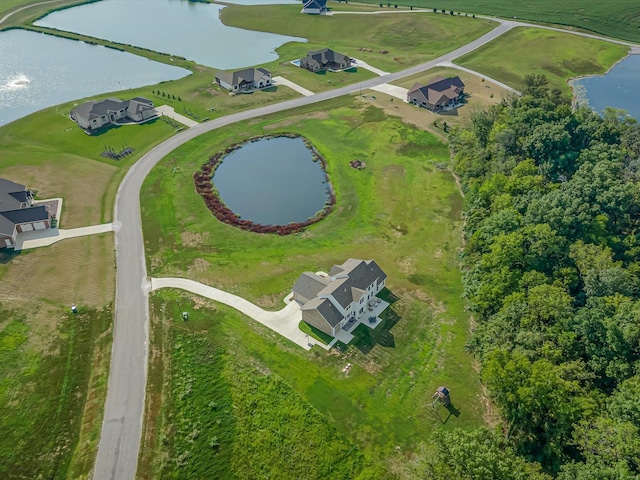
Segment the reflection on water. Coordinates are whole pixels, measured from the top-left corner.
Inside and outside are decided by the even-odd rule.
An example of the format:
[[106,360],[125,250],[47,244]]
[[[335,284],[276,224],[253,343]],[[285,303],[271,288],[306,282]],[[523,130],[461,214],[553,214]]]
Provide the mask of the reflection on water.
[[277,60],[276,48],[288,42],[294,41],[307,42],[301,38],[235,28],[224,25],[219,18],[223,5],[205,3],[179,2],[172,0],[103,0],[54,12],[37,21],[35,25],[83,34],[124,44],[133,45],[172,55],[177,55],[204,65],[222,69],[233,69],[255,65]]
[[142,57],[107,48],[24,30],[0,31],[0,126],[41,109],[73,100],[119,90],[140,87],[183,77],[189,74],[188,70],[148,60]]
[[597,112],[603,112],[607,106],[625,110],[633,117],[640,120],[640,92],[637,87],[640,80],[640,55],[630,55],[621,61],[604,75],[580,78],[570,82],[574,90],[574,94],[578,103],[588,105]]

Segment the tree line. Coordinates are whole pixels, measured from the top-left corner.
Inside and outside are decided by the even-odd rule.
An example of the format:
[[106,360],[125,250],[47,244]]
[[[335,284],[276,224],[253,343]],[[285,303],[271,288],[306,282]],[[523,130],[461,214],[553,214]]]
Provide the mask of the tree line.
[[498,479],[638,479],[640,473],[640,125],[623,112],[607,108],[602,117],[585,107],[574,108],[560,90],[551,90],[544,75],[528,75],[521,98],[514,96],[491,108],[475,111],[469,126],[451,133],[450,141],[455,161],[454,167],[466,195],[464,267],[464,291],[477,325],[467,346],[481,362],[481,377],[502,417],[502,425],[494,430],[437,432],[416,468],[418,476],[429,478]]

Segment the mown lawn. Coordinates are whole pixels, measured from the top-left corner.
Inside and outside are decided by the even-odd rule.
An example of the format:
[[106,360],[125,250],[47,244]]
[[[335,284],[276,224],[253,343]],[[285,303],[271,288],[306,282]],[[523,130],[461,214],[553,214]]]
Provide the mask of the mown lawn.
[[[328,424],[356,446],[363,455],[362,473],[384,468],[392,473],[434,429],[471,426],[483,422],[478,378],[465,351],[469,317],[464,310],[458,263],[462,199],[450,174],[436,167],[449,162],[448,148],[440,140],[354,98],[342,98],[327,103],[234,126],[198,138],[175,151],[179,169],[168,158],[152,171],[143,188],[143,222],[150,276],[185,276],[241,295],[267,308],[278,309],[300,272],[322,270],[349,257],[374,258],[388,274],[390,291],[398,298],[377,331],[363,333],[343,352],[314,349],[310,354],[230,309],[174,292],[160,292],[157,325],[169,320],[167,336],[175,329],[197,333],[222,350],[217,354],[233,358],[241,371],[247,363],[267,375],[278,375],[298,397],[316,409]],[[335,212],[307,232],[287,237],[251,234],[222,224],[213,218],[193,189],[192,173],[215,151],[249,136],[280,131],[295,132],[310,139],[327,160],[329,174],[339,200]],[[178,415],[177,406],[166,403],[149,411],[153,424],[147,426],[150,445],[156,444],[158,459],[147,458],[146,466],[175,462],[176,458],[161,455],[161,449],[176,447],[170,439],[161,445],[163,427],[153,412],[162,411],[163,419]],[[459,417],[449,417],[444,426],[430,408],[432,394],[441,383],[451,387]],[[149,380],[158,402],[166,398],[172,381]],[[181,308],[192,312],[189,324],[171,323]],[[359,172],[347,165],[352,158],[365,159],[368,169]],[[293,417],[286,427],[298,435],[305,427],[301,420]],[[205,421],[207,414],[182,412],[188,422]],[[170,378],[182,378],[188,373],[171,363]],[[346,363],[355,365],[348,377],[339,372]],[[252,397],[250,384],[235,385]],[[194,453],[193,463],[207,460]],[[246,477],[259,475],[259,471],[249,471]],[[312,454],[300,453],[312,461]],[[304,443],[300,449],[312,449]],[[309,468],[321,468],[312,462]],[[245,455],[259,454],[250,450]]]
[[486,45],[456,60],[455,63],[496,79],[517,89],[521,89],[524,76],[528,74],[546,74],[552,88],[558,88],[568,94],[570,90],[567,80],[580,76],[604,73],[617,61],[624,57],[628,51],[628,47],[566,33],[519,26]]
[[284,34],[307,38],[309,43],[289,43],[277,50],[281,60],[268,65],[277,74],[287,77],[287,69],[279,70],[279,63],[299,58],[311,50],[329,47],[347,55],[359,58],[385,71],[396,71],[437,57],[469,42],[494,28],[498,24],[487,20],[446,16],[423,13],[395,15],[348,15],[318,16],[300,15],[300,5],[269,5],[265,6],[233,6],[222,10],[221,19],[226,25],[253,30]]
[[[598,0],[540,0],[525,2],[515,2],[508,0],[397,0],[391,5],[408,6],[427,8],[445,9],[448,16],[449,10],[454,10],[455,15],[459,12],[473,14],[481,14],[526,20],[530,21],[577,27],[611,37],[640,42],[640,4],[635,0],[619,0],[606,2]],[[361,0],[361,2],[379,6],[380,1],[372,0]],[[383,2],[383,8],[386,9],[388,2]]]
[[[33,302],[25,302],[11,309],[0,305],[0,431],[0,476],[4,479],[33,478],[61,479],[72,478],[88,478],[96,454],[106,387],[105,362],[107,367],[111,342],[111,309],[106,308],[99,310],[83,307],[78,315],[67,314],[59,308]],[[45,325],[38,322],[44,318],[48,320]]]

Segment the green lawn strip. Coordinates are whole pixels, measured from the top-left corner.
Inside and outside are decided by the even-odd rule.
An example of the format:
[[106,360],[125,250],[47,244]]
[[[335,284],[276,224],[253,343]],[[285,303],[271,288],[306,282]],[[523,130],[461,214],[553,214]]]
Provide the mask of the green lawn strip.
[[[300,15],[300,5],[234,6],[222,10],[221,17],[225,25],[253,30],[290,35],[309,39],[309,44],[286,45],[277,50],[282,61],[289,61],[301,56],[311,49],[329,47],[347,55],[354,56],[386,71],[396,71],[437,57],[469,42],[494,28],[498,24],[487,20],[423,14],[383,15],[348,15],[318,16]],[[285,74],[272,66],[275,74]],[[361,52],[362,48],[372,50]]]
[[[83,418],[83,411],[88,392],[93,363],[94,350],[100,335],[111,325],[111,313],[109,308],[101,311],[87,310],[77,315],[62,315],[50,352],[42,352],[32,346],[29,340],[33,334],[22,312],[5,310],[1,312],[3,317],[12,319],[0,332],[0,428],[3,433],[0,443],[0,477],[5,478],[44,478],[59,479],[66,478],[70,468],[79,475],[89,475],[93,462],[85,462],[80,466],[71,463],[73,453],[78,443]],[[96,442],[89,455],[94,458]]]
[[313,338],[325,344],[325,345],[329,345],[333,339],[333,337],[302,321],[299,324],[299,329]]
[[[234,311],[218,306],[224,319],[201,323],[194,312],[190,326],[195,330],[224,327],[226,347],[245,352],[284,379],[301,397],[320,411],[331,424],[360,447],[369,458],[391,459],[397,445],[409,452],[441,424],[431,409],[431,395],[441,383],[452,389],[452,399],[461,415],[448,419],[445,428],[476,425],[482,422],[478,379],[464,348],[468,329],[468,315],[463,309],[461,281],[457,263],[460,238],[462,199],[450,174],[435,168],[434,163],[448,164],[448,148],[435,137],[349,97],[225,128],[197,138],[175,151],[178,168],[167,158],[151,172],[142,189],[143,224],[150,276],[186,276],[238,294],[271,310],[281,308],[281,302],[301,272],[323,270],[350,257],[375,259],[389,276],[388,289],[399,298],[388,311],[385,324],[347,348],[344,355],[329,354],[317,348],[308,353]],[[219,223],[204,206],[201,198],[194,192],[192,174],[213,152],[259,133],[294,132],[309,138],[327,160],[329,175],[337,195],[337,207],[329,217],[303,233],[286,237],[252,234]],[[348,163],[353,157],[365,160],[368,167],[362,171],[353,170]],[[346,363],[355,364],[348,378],[340,372]],[[210,336],[219,343],[223,337],[217,333]]]
[[567,94],[571,91],[566,81],[574,77],[604,73],[617,61],[624,57],[628,51],[627,47],[589,38],[580,37],[572,34],[526,27],[518,27],[476,50],[458,59],[455,63],[491,77],[517,89],[521,89],[524,76],[528,74],[545,74],[553,88],[558,88]]
[[[456,17],[459,12],[471,14],[481,14],[511,18],[516,18],[525,20],[577,27],[611,37],[640,42],[640,6],[636,0],[617,0],[613,2],[603,2],[599,0],[565,0],[561,2],[553,0],[537,0],[533,2],[514,2],[506,0],[398,0],[390,3],[392,11],[394,5],[434,9],[440,11],[445,8],[446,16],[453,10]],[[380,2],[373,0],[362,0],[362,2],[379,6]],[[383,9],[387,9],[388,2],[382,2]]]

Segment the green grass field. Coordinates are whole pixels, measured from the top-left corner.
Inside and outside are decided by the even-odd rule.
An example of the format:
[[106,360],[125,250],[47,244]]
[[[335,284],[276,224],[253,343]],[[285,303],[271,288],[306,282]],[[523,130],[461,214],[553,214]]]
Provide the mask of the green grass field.
[[[460,11],[464,13],[482,14],[510,18],[516,17],[523,20],[576,27],[611,37],[640,42],[640,4],[635,0],[619,0],[608,2],[596,0],[565,0],[560,2],[552,0],[538,0],[526,2],[517,2],[502,0],[394,0],[391,5],[392,10],[394,5],[427,8],[445,9],[447,13],[453,9],[455,14]],[[359,0],[363,3],[379,5],[380,1],[368,0]],[[382,2],[383,8],[387,8],[388,2]]]
[[[102,310],[84,309],[77,315],[71,316],[60,309],[48,305],[29,302],[10,310],[0,304],[0,428],[3,433],[0,439],[0,476],[7,479],[20,478],[46,478],[50,479],[87,478],[92,469],[101,425],[106,379],[103,368],[99,371],[95,366],[108,360],[111,342],[110,330],[111,312],[109,308]],[[34,320],[48,316],[51,320],[44,325]]]
[[609,43],[603,41],[552,31],[524,27],[514,29],[482,47],[456,60],[455,63],[487,75],[518,89],[522,88],[522,81],[525,75],[534,73],[546,75],[552,87],[558,88],[569,94],[570,90],[567,80],[580,76],[604,73],[617,61],[624,57],[628,51],[628,47]]
[[[158,296],[157,321],[177,317],[176,302],[193,313],[188,326],[170,323],[167,331],[191,329],[221,349],[221,354],[278,376],[304,401],[317,410],[328,424],[360,449],[365,459],[365,469],[385,467],[393,471],[395,462],[403,462],[434,428],[443,428],[430,407],[431,394],[440,383],[451,387],[459,417],[450,416],[444,429],[481,424],[483,411],[478,380],[465,349],[469,318],[463,307],[458,261],[462,200],[451,174],[436,167],[449,161],[448,149],[440,140],[354,98],[343,98],[323,104],[234,126],[198,138],[176,151],[179,168],[176,172],[169,158],[157,165],[144,184],[143,222],[150,276],[186,276],[241,295],[268,309],[281,308],[282,300],[301,271],[327,269],[349,257],[374,258],[388,274],[390,291],[399,298],[389,310],[384,324],[374,332],[360,331],[345,353],[306,352],[232,310],[173,292],[163,292]],[[310,139],[328,161],[328,170],[339,201],[333,214],[306,232],[288,237],[250,234],[217,222],[206,208],[194,190],[192,175],[209,156],[224,146],[255,134],[280,131],[296,132]],[[156,454],[168,447],[157,442],[165,427],[153,411],[175,423],[178,407],[163,403],[172,382],[157,377],[149,383],[157,402],[149,413],[153,424],[148,426],[148,445],[156,445]],[[347,165],[351,158],[365,159],[368,169],[358,172]],[[287,427],[298,436],[305,427],[303,422],[293,418]],[[187,373],[172,362],[169,376],[180,379]],[[339,371],[348,362],[355,365],[348,378]],[[158,459],[148,458],[144,463],[152,473]],[[182,412],[190,423],[206,417]],[[220,388],[250,388],[243,384],[232,387],[228,378]],[[207,461],[194,452],[193,463]],[[165,455],[160,463],[176,461]],[[405,455],[396,454],[396,445]]]
[[[225,8],[220,16],[226,25],[253,30],[284,34],[307,38],[309,43],[289,43],[277,50],[283,62],[299,58],[310,50],[329,47],[348,55],[359,58],[385,71],[396,71],[437,57],[469,42],[494,28],[498,24],[486,20],[424,14],[398,15],[355,15],[315,16],[301,15],[299,5],[270,5],[252,7],[236,6]],[[279,75],[287,77],[286,70],[279,70],[279,61],[266,65]]]

